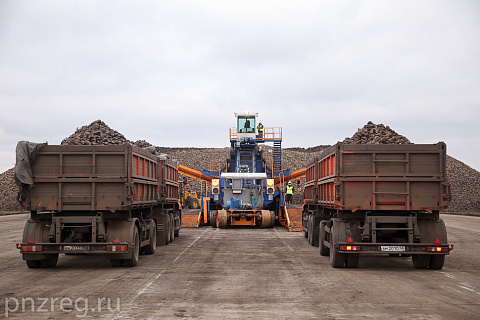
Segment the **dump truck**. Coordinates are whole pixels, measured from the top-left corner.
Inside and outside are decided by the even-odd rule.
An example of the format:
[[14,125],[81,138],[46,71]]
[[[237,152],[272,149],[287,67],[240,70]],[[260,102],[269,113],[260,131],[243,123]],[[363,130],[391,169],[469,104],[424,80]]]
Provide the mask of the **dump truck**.
[[447,242],[447,234],[444,222],[439,216],[439,212],[446,208],[451,198],[449,185],[446,174],[446,145],[442,142],[435,144],[373,145],[349,145],[338,143],[325,151],[307,166],[303,211],[303,228],[310,244],[319,247],[320,256],[329,256],[332,267],[358,267],[360,254],[388,254],[394,256],[411,256],[415,268],[442,269],[446,257],[454,247]]
[[16,245],[29,268],[56,267],[59,254],[98,254],[105,255],[114,267],[133,267],[137,265],[140,253],[149,254],[155,253],[157,245],[166,245],[179,235],[181,216],[179,197],[178,166],[164,155],[158,156],[150,152],[128,144],[118,145],[46,145],[22,141],[17,144],[17,162],[15,178],[19,187],[19,195],[18,199],[23,207],[32,213],[25,225],[22,242]]

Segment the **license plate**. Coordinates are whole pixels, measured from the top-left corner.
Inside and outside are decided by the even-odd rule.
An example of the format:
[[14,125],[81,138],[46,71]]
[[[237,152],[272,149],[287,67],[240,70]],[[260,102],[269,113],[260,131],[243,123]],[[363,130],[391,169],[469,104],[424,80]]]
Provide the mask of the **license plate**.
[[404,252],[405,250],[405,246],[381,246],[381,251],[392,252]]
[[89,250],[89,246],[63,246],[63,250],[66,251],[87,251]]

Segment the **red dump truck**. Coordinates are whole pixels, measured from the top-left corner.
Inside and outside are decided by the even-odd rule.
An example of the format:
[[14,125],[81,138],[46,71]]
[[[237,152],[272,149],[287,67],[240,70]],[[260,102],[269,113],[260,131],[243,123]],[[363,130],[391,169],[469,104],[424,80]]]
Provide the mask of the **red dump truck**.
[[181,216],[179,200],[178,165],[164,156],[157,156],[147,151],[127,144],[102,146],[96,145],[85,146],[69,145],[37,145],[27,142],[20,142],[17,146],[17,155],[16,180],[20,187],[19,200],[23,207],[31,211],[31,216],[25,225],[22,243],[17,245],[29,268],[54,267],[57,263],[59,253],[72,254],[104,254],[110,261],[112,266],[116,267],[137,265],[140,253],[153,254],[157,245],[166,245],[180,234]]
[[310,244],[318,246],[321,256],[330,256],[331,265],[336,268],[345,266],[353,268],[358,267],[360,254],[388,254],[398,256],[411,256],[415,268],[424,268],[439,269],[443,268],[445,257],[453,248],[447,241],[447,235],[444,222],[439,217],[439,211],[447,207],[451,196],[446,174],[446,145],[442,142],[435,144],[373,145],[347,145],[339,143],[328,149],[310,163],[306,169],[306,181],[303,212],[303,227]]

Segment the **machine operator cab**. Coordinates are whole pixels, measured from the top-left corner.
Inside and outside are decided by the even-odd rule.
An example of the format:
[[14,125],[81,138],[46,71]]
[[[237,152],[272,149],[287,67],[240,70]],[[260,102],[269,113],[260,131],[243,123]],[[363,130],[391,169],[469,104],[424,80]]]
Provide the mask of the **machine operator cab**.
[[237,139],[242,141],[249,140],[249,138],[253,140],[256,138],[256,120],[258,113],[253,114],[247,112],[243,113],[235,113],[237,120]]

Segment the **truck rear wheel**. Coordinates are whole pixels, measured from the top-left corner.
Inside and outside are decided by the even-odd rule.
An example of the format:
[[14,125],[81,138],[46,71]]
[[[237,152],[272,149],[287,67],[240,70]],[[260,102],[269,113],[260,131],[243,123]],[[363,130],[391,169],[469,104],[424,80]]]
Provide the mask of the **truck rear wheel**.
[[345,257],[345,264],[347,268],[357,268],[359,264],[359,254],[346,254]]
[[48,258],[40,260],[41,262],[41,267],[44,268],[51,268],[55,267],[58,261],[59,254],[57,253],[55,254],[50,254]]
[[311,239],[312,237],[312,246],[319,247],[319,226],[317,223],[318,219],[315,218],[315,216],[312,216],[311,230],[312,234]]
[[319,251],[321,256],[329,256],[330,254],[330,249],[329,247],[325,245],[324,241],[326,240],[326,234],[325,230],[326,222],[324,221],[322,221],[319,226]]
[[415,254],[413,255],[412,256],[412,261],[415,268],[420,269],[426,269],[429,267],[430,261],[430,257],[429,255],[419,254]]
[[122,267],[123,265],[123,260],[119,259],[110,259],[110,263],[112,267]]
[[157,246],[164,246],[168,244],[167,239],[168,227],[168,223],[169,219],[167,214],[161,213],[163,214],[160,214],[158,219],[157,238]]
[[171,219],[171,215],[169,214],[167,214],[166,217],[166,231],[167,235],[166,236],[166,245],[168,245],[171,241],[172,243],[171,235],[172,223]]
[[40,268],[41,266],[41,260],[25,260],[28,267],[29,268]]
[[129,259],[124,260],[124,265],[127,267],[134,267],[138,264],[140,247],[140,242],[138,230],[137,226],[134,227],[133,235],[132,244],[133,242],[132,251],[132,257]]
[[148,245],[144,247],[144,253],[147,254],[154,254],[156,250],[156,236],[157,234],[156,229],[156,225],[155,221],[152,221],[151,226],[150,224],[149,235],[150,241]]
[[[179,222],[179,226],[177,230],[174,226],[174,237],[179,237],[180,233],[181,223],[181,212],[178,213],[178,214],[180,217]],[[174,218],[175,220],[175,216],[174,214]]]
[[443,268],[445,260],[445,255],[432,255],[430,258],[430,260],[429,265],[430,269],[439,270]]
[[308,242],[311,246],[312,244],[312,231],[311,233],[312,226],[312,222],[311,215],[309,215],[307,221],[307,236]]
[[175,237],[175,222],[173,213],[168,214],[170,215],[170,242],[173,242]]
[[304,238],[308,238],[308,226],[306,229],[304,225],[305,223],[304,216],[305,218],[305,212],[303,212],[302,215],[302,225],[304,229]]
[[345,264],[345,254],[339,253],[337,249],[336,249],[334,245],[338,240],[338,238],[335,233],[336,225],[336,224],[335,220],[331,228],[330,239],[330,261],[333,268],[339,268],[344,266]]

